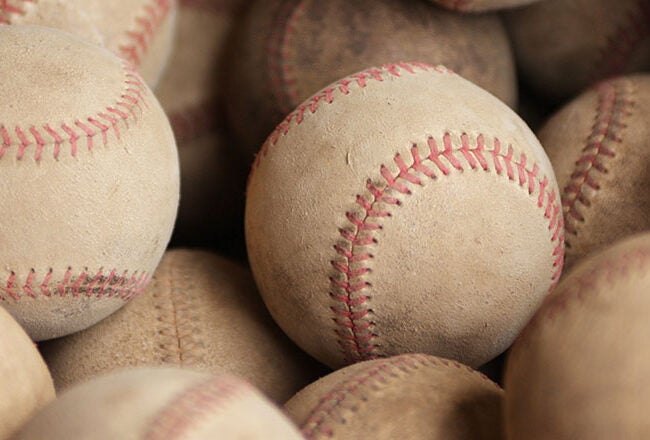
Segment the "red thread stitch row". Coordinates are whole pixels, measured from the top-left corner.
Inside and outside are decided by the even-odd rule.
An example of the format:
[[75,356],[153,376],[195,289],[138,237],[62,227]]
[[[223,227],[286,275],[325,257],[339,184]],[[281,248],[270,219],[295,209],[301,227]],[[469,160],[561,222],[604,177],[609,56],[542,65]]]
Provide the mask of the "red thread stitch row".
[[[600,190],[599,176],[608,172],[607,165],[608,159],[615,157],[617,144],[622,142],[621,134],[625,126],[622,119],[630,114],[630,108],[633,104],[624,80],[602,82],[595,87],[598,95],[598,106],[594,123],[580,157],[576,162],[574,170],[567,185],[563,188],[562,201],[567,233],[573,236],[577,235],[579,223],[584,222],[584,212],[591,204],[592,192]],[[570,237],[567,237],[567,246],[570,246]]]
[[599,66],[596,70],[596,80],[613,76],[623,73],[626,69],[627,65],[633,54],[644,40],[650,35],[650,0],[639,0],[634,10],[629,11],[624,23],[619,24],[614,33],[608,37],[606,45],[600,51]]
[[441,147],[433,137],[427,139],[428,157],[422,157],[416,144],[411,147],[409,162],[399,153],[393,159],[399,171],[394,175],[385,165],[380,166],[381,184],[375,184],[369,179],[366,183],[367,195],[357,195],[356,204],[361,208],[356,212],[346,212],[348,226],[339,230],[341,242],[335,245],[336,257],[331,263],[335,273],[330,278],[330,296],[335,304],[329,308],[338,327],[335,331],[340,348],[346,362],[350,363],[381,357],[380,348],[376,340],[378,336],[372,318],[373,312],[368,303],[373,296],[372,285],[364,277],[372,271],[371,261],[374,256],[366,246],[378,244],[382,219],[392,216],[387,207],[400,205],[399,195],[411,195],[411,185],[423,185],[423,178],[433,179],[449,175],[455,170],[462,171],[468,167],[473,170],[493,171],[517,183],[531,195],[538,194],[535,202],[549,223],[548,229],[551,233],[551,241],[555,244],[551,290],[557,284],[563,267],[564,247],[564,226],[560,206],[555,191],[548,188],[548,176],[541,175],[537,164],[529,163],[526,155],[522,153],[517,158],[511,145],[503,152],[500,140],[495,137],[492,141],[492,149],[486,149],[486,138],[480,134],[471,143],[467,133],[460,136],[461,147],[454,150],[454,141],[449,133],[444,133]]
[[39,294],[47,297],[56,296],[65,297],[69,295],[76,298],[81,296],[101,298],[106,297],[116,297],[128,301],[139,295],[146,287],[150,279],[146,271],[138,274],[137,270],[131,274],[126,270],[121,273],[114,269],[107,274],[103,269],[98,270],[95,274],[89,273],[85,270],[78,274],[73,274],[72,268],[69,267],[64,274],[63,279],[57,281],[52,279],[52,268],[47,272],[40,283],[36,279],[36,273],[34,269],[30,271],[23,285],[19,285],[16,280],[17,276],[13,270],[8,276],[4,286],[0,286],[0,300],[4,301],[11,300],[17,301],[24,297],[36,298]]
[[176,396],[154,416],[149,424],[149,430],[144,437],[148,440],[178,439],[185,436],[191,429],[204,421],[229,402],[249,391],[249,386],[238,380],[228,377],[219,377],[205,382],[201,382],[194,386],[181,392]]
[[152,40],[156,32],[166,18],[172,6],[172,0],[152,0],[144,5],[143,10],[140,15],[136,16],[134,29],[128,30],[125,35],[129,42],[119,46],[118,50],[121,56],[136,66],[140,64],[143,56],[147,53]]
[[396,379],[412,373],[420,368],[440,366],[466,371],[487,381],[498,389],[501,389],[481,373],[455,361],[421,354],[410,354],[384,359],[366,367],[334,388],[321,399],[319,403],[309,416],[300,431],[308,440],[319,435],[325,435],[331,438],[334,434],[334,429],[328,422],[342,423],[346,422],[342,415],[337,418],[334,413],[341,408],[355,412],[359,409],[358,402],[349,402],[356,397],[363,399],[362,394],[365,390],[373,390],[387,384]]
[[112,134],[116,139],[120,139],[120,124],[125,129],[129,128],[129,123],[135,123],[139,120],[135,109],[142,113],[143,107],[147,107],[145,96],[148,92],[144,84],[133,66],[124,63],[125,88],[115,104],[104,109],[96,114],[85,119],[78,119],[58,125],[47,123],[40,126],[33,125],[28,127],[0,125],[0,160],[4,157],[10,149],[16,148],[15,156],[18,160],[22,160],[29,150],[33,150],[33,159],[37,162],[41,160],[47,147],[52,147],[52,154],[55,159],[59,158],[63,145],[68,144],[71,156],[76,156],[80,148],[87,148],[89,152],[94,148],[98,138],[101,138],[102,144],[106,147],[108,140],[108,135]]
[[289,113],[294,107],[299,98],[295,89],[296,79],[291,77],[293,73],[292,68],[287,62],[292,45],[296,23],[306,4],[304,0],[285,0],[277,12],[272,26],[273,30],[268,42],[267,53],[268,72],[271,90],[277,101],[279,109],[282,114]]
[[15,14],[22,15],[26,13],[24,6],[27,3],[34,3],[36,0],[0,0],[0,24],[11,24],[10,16]]

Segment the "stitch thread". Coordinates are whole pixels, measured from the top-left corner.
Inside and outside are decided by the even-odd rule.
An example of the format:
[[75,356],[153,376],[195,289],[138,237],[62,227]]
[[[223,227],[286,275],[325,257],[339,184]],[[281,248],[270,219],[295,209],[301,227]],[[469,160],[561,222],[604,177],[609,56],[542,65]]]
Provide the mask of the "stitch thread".
[[118,51],[123,58],[135,65],[140,65],[142,59],[147,52],[156,32],[168,15],[172,5],[172,0],[150,0],[143,8],[142,12],[135,19],[134,27],[127,31],[125,35],[128,42],[119,46]]
[[23,5],[27,3],[33,3],[37,0],[0,0],[0,24],[10,24],[11,22],[10,17],[15,14],[20,15],[24,15],[26,12]]
[[335,331],[340,348],[346,362],[351,363],[380,357],[380,346],[376,341],[377,335],[373,318],[374,313],[368,304],[372,297],[372,285],[364,276],[372,271],[371,261],[374,256],[366,247],[378,244],[378,233],[382,228],[382,219],[392,216],[389,207],[400,205],[399,195],[411,195],[411,185],[423,185],[423,177],[431,179],[450,175],[454,170],[463,171],[467,166],[473,170],[493,171],[516,182],[532,196],[538,191],[536,203],[549,223],[548,228],[552,235],[551,241],[555,243],[552,282],[549,291],[557,284],[563,266],[564,246],[564,227],[559,202],[553,189],[548,189],[548,177],[540,174],[538,164],[529,164],[526,154],[521,153],[517,159],[511,145],[503,152],[500,140],[495,137],[492,142],[492,149],[487,149],[484,136],[479,134],[471,143],[467,133],[460,136],[461,148],[454,149],[454,141],[449,133],[444,133],[442,140],[442,149],[432,136],[427,139],[429,155],[423,158],[416,144],[410,148],[410,165],[400,153],[393,157],[399,171],[394,175],[384,164],[379,168],[383,182],[379,184],[366,180],[367,195],[357,195],[356,204],[360,207],[359,211],[346,213],[349,226],[339,229],[341,241],[333,246],[337,256],[331,263],[335,273],[330,278],[330,296],[336,304],[329,308],[334,315],[333,319],[338,327]]
[[151,419],[145,439],[150,440],[156,440],[179,439],[183,437],[194,427],[203,422],[208,418],[213,416],[215,411],[222,409],[230,402],[250,392],[250,387],[241,381],[227,377],[220,377],[201,382],[179,393]]
[[195,325],[198,320],[195,315],[192,300],[193,285],[190,276],[182,268],[178,270],[173,256],[166,256],[169,260],[168,266],[168,275],[159,281],[162,285],[158,288],[154,289],[152,294],[155,302],[155,308],[158,313],[157,321],[162,325],[158,330],[159,340],[159,347],[162,352],[161,362],[184,366],[201,365],[203,361],[203,346],[200,335],[200,329]]
[[328,424],[328,419],[339,423],[345,423],[344,419],[335,416],[335,412],[342,407],[356,413],[360,407],[350,400],[356,397],[364,401],[362,393],[366,390],[374,391],[389,384],[395,380],[411,374],[421,368],[442,366],[466,371],[481,378],[500,390],[501,388],[481,373],[455,361],[421,354],[408,354],[385,359],[373,363],[353,376],[342,382],[323,397],[311,413],[303,425],[301,432],[308,440],[319,434],[334,437],[334,428]]
[[27,151],[33,149],[33,159],[37,162],[41,161],[47,147],[52,147],[52,154],[54,159],[58,159],[64,144],[68,144],[70,155],[76,157],[80,148],[84,147],[91,152],[97,143],[97,138],[100,138],[103,146],[107,145],[109,133],[119,140],[121,135],[120,124],[127,130],[130,123],[138,123],[137,109],[141,114],[148,105],[144,95],[148,93],[146,87],[133,66],[123,62],[124,76],[124,89],[116,102],[112,105],[85,119],[77,119],[57,125],[49,123],[39,126],[34,125],[27,127],[16,126],[10,127],[4,124],[0,124],[0,160],[4,157],[12,147],[16,149],[15,156],[18,161],[25,158]]
[[622,120],[631,114],[630,108],[633,104],[631,94],[623,81],[606,81],[597,85],[595,89],[598,96],[598,105],[595,118],[591,132],[587,138],[580,158],[576,161],[574,170],[567,185],[563,188],[562,201],[563,210],[566,223],[567,241],[567,247],[571,247],[571,236],[577,236],[579,227],[585,220],[585,210],[590,207],[592,198],[596,192],[600,190],[599,176],[608,172],[607,164],[609,160],[615,157],[617,145],[622,143],[622,131],[626,126]]
[[650,34],[650,0],[639,0],[635,9],[628,12],[626,20],[618,25],[614,33],[608,37],[606,45],[600,51],[600,55],[597,69],[595,70],[596,74],[595,81],[623,73],[631,56],[639,46]]
[[52,280],[53,269],[48,270],[39,285],[35,269],[31,269],[23,285],[18,285],[16,272],[11,271],[5,282],[4,286],[0,285],[0,301],[18,301],[23,297],[36,298],[39,294],[47,297],[58,296],[63,298],[69,295],[75,298],[82,296],[100,298],[119,298],[125,301],[130,301],[143,292],[149,282],[150,278],[146,272],[140,272],[136,271],[129,275],[129,271],[125,270],[120,275],[115,268],[107,274],[104,269],[100,269],[94,274],[90,273],[85,269],[77,274],[73,274],[73,269],[68,266],[62,280],[56,281]]

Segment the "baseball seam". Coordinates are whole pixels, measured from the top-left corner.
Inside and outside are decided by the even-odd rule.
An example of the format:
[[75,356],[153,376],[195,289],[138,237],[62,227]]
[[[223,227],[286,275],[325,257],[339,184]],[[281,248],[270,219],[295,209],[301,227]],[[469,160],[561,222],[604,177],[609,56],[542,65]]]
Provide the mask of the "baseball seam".
[[626,127],[623,119],[630,115],[633,104],[632,93],[628,90],[629,86],[627,81],[621,80],[600,82],[595,88],[598,98],[598,103],[593,125],[591,131],[586,140],[581,155],[575,163],[574,169],[567,184],[563,189],[562,203],[566,225],[567,239],[567,247],[571,247],[571,236],[577,236],[580,223],[584,223],[586,209],[590,207],[594,196],[601,188],[599,181],[600,176],[609,172],[606,164],[616,156],[616,146],[622,143],[622,132]]
[[474,148],[467,133],[460,136],[461,147],[454,150],[454,138],[447,132],[442,137],[442,150],[433,136],[427,139],[429,155],[423,158],[416,144],[409,149],[412,162],[409,166],[400,153],[393,160],[399,171],[394,174],[384,165],[380,166],[381,184],[377,184],[368,179],[366,183],[367,195],[357,195],[356,203],[361,209],[356,212],[345,212],[349,225],[338,230],[342,241],[334,246],[337,256],[331,263],[336,275],[330,277],[330,297],[336,302],[330,309],[338,328],[334,329],[340,349],[346,364],[381,357],[375,323],[372,319],[374,312],[369,305],[373,297],[372,285],[365,276],[372,271],[370,263],[374,256],[368,247],[380,243],[377,236],[382,227],[382,219],[393,216],[388,207],[401,205],[398,195],[411,195],[411,185],[422,186],[424,179],[435,179],[451,175],[453,170],[464,171],[468,166],[471,170],[494,171],[499,175],[505,175],[511,181],[515,181],[533,197],[538,191],[536,203],[549,223],[552,243],[556,244],[553,253],[553,271],[549,291],[556,285],[562,270],[564,250],[564,228],[560,205],[554,189],[548,190],[549,177],[540,174],[538,164],[529,164],[526,154],[521,153],[516,159],[513,147],[508,145],[507,151],[502,151],[500,140],[495,137],[492,142],[492,149],[486,149],[485,138],[481,133],[473,140]]
[[27,11],[21,6],[27,3],[35,3],[36,0],[16,0],[12,2],[9,0],[0,0],[0,24],[11,24],[11,17],[15,15],[24,15]]
[[70,148],[70,155],[75,158],[84,140],[88,151],[92,151],[95,146],[96,138],[100,138],[104,147],[108,142],[108,135],[112,134],[118,141],[121,137],[120,124],[127,131],[131,123],[136,124],[138,119],[136,107],[142,115],[143,107],[148,107],[145,97],[147,89],[134,67],[123,61],[124,81],[124,87],[115,103],[98,112],[94,115],[84,118],[78,118],[71,122],[65,122],[58,124],[48,123],[26,127],[20,126],[9,127],[0,123],[0,160],[4,157],[10,148],[16,148],[16,160],[22,160],[30,147],[34,147],[33,160],[39,162],[42,158],[46,147],[52,146],[52,154],[54,159],[58,159],[63,145],[68,144]]
[[144,438],[148,440],[161,440],[185,438],[189,431],[214,416],[216,410],[224,408],[226,404],[250,392],[249,386],[241,381],[228,377],[218,377],[207,381],[203,381],[179,393],[166,404],[152,419],[148,425],[148,430]]
[[141,64],[142,59],[148,52],[151,42],[154,37],[156,32],[167,17],[172,6],[172,0],[151,0],[143,6],[142,11],[136,15],[133,26],[125,34],[127,42],[118,46],[118,53],[125,59],[136,66]]
[[37,280],[36,270],[32,268],[26,278],[24,285],[17,284],[17,272],[11,271],[3,286],[0,286],[0,301],[12,300],[17,301],[24,297],[35,298],[40,295],[50,297],[55,295],[63,298],[69,295],[75,298],[82,296],[100,298],[119,298],[125,301],[130,301],[141,293],[146,287],[149,281],[148,273],[135,271],[129,276],[129,271],[125,270],[120,274],[115,268],[107,274],[101,267],[94,275],[88,272],[87,268],[77,274],[73,274],[73,269],[69,266],[60,281],[52,281],[53,269],[49,269],[39,284]]
[[275,16],[274,22],[272,27],[273,31],[270,36],[267,49],[268,59],[269,89],[277,101],[279,110],[283,115],[291,111],[298,100],[298,94],[295,88],[297,80],[292,77],[292,68],[287,62],[292,44],[297,20],[306,4],[304,0],[288,0],[281,5]]
[[163,326],[157,331],[160,338],[159,347],[162,351],[161,362],[185,366],[200,365],[203,360],[203,347],[200,336],[200,329],[196,326],[197,318],[193,313],[192,296],[193,286],[190,278],[185,270],[178,270],[173,256],[167,256],[170,260],[168,268],[169,273],[162,282],[164,286],[153,291],[153,296],[156,303],[154,307],[158,312],[157,321]]
[[530,334],[541,326],[545,322],[566,311],[569,304],[579,304],[584,302],[587,295],[593,296],[602,291],[612,291],[608,287],[612,286],[617,278],[629,276],[634,270],[644,274],[650,262],[650,249],[647,245],[630,250],[625,253],[604,259],[596,264],[588,271],[582,274],[568,285],[564,284],[560,285],[558,289],[545,299],[535,315],[519,336],[518,343],[513,345],[509,358],[508,363],[520,352],[522,345],[526,346]]
[[614,33],[607,38],[607,42],[600,51],[599,58],[596,70],[596,80],[620,74],[625,71],[626,65],[631,56],[638,47],[642,41],[650,35],[650,1],[646,0],[639,0],[636,5],[636,8],[628,12],[626,20],[618,25]]
[[341,416],[335,417],[335,412],[343,408],[351,412],[358,412],[360,405],[358,400],[365,401],[368,398],[364,395],[366,391],[373,391],[389,384],[394,380],[413,373],[421,368],[438,367],[454,368],[475,375],[501,391],[501,388],[482,374],[469,367],[452,360],[419,354],[392,357],[376,362],[344,381],[322,397],[320,401],[303,424],[300,431],[308,440],[320,434],[330,437],[334,437],[334,429],[331,422],[342,424],[347,422],[343,410]]

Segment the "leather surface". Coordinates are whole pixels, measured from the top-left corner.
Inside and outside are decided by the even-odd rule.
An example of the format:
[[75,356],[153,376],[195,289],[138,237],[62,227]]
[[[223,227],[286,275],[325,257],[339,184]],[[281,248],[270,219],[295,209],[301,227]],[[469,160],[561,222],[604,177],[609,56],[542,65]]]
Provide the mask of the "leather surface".
[[284,406],[289,416],[299,426],[307,439],[355,439],[359,438],[386,439],[499,439],[503,438],[501,412],[503,407],[504,393],[497,385],[479,373],[466,366],[440,358],[421,355],[403,355],[393,358],[363,362],[336,371],[303,389]]
[[282,403],[323,370],[291,343],[272,321],[259,298],[249,272],[244,268],[217,255],[203,251],[173,250],[167,252],[147,291],[127,306],[95,326],[67,337],[42,343],[41,350],[52,373],[58,390],[63,390],[96,376],[122,368],[151,365],[176,366],[216,373],[228,372],[245,378],[277,402]]
[[55,29],[33,26],[0,26],[0,74],[9,85],[0,103],[1,126],[4,146],[0,166],[2,177],[0,208],[13,214],[0,218],[0,234],[2,269],[2,304],[25,328],[33,339],[42,340],[72,333],[95,323],[114,311],[142,289],[158,263],[170,238],[178,204],[179,176],[177,151],[168,121],[152,93],[127,64],[106,50]]
[[477,12],[492,11],[516,7],[520,7],[540,0],[431,0],[439,5],[452,10],[462,12]]
[[567,265],[572,265],[581,258],[628,235],[650,229],[650,152],[647,147],[650,134],[647,116],[650,112],[650,75],[633,75],[609,80],[591,88],[569,103],[549,119],[539,132],[539,137],[554,166],[564,202],[567,249]]
[[511,35],[517,61],[523,81],[531,85],[541,96],[558,102],[571,98],[596,81],[619,74],[648,70],[650,66],[650,0],[545,0],[508,13],[506,22]]
[[52,440],[85,439],[110,440],[115,439],[134,440],[138,439],[159,440],[177,438],[196,440],[211,438],[263,438],[288,440],[301,438],[296,429],[272,404],[250,385],[236,378],[227,376],[212,376],[192,371],[169,368],[142,368],[119,372],[89,381],[64,393],[29,422],[16,436],[15,440],[26,440],[47,438]]
[[[249,182],[246,211],[246,236],[250,263],[259,289],[273,317],[293,340],[314,357],[335,368],[358,359],[410,352],[421,352],[455,358],[469,365],[481,365],[507,348],[560,274],[562,248],[560,208],[552,166],[532,132],[506,105],[473,84],[445,71],[406,65],[373,70],[341,81],[304,104],[270,137],[260,153]],[[439,156],[441,167],[422,158],[432,156],[431,142],[448,151],[448,157]],[[484,148],[485,170],[467,151]],[[530,171],[508,177],[505,162],[514,173],[516,161]],[[430,166],[429,171],[416,165],[416,155]],[[493,152],[513,150],[507,160]]]
[[650,368],[650,356],[647,349],[648,318],[650,306],[650,233],[627,238],[585,258],[575,266],[546,300],[510,351],[505,378],[506,400],[506,425],[509,439],[588,439],[648,438],[650,431],[646,405],[650,384],[647,373]]
[[464,16],[450,12],[422,1],[395,0],[338,0],[325,2],[312,0],[264,0],[253,3],[240,27],[235,50],[230,67],[227,89],[229,122],[249,156],[257,151],[277,123],[297,105],[326,85],[340,78],[371,66],[402,61],[418,61],[431,64],[443,64],[492,93],[511,106],[516,105],[516,83],[514,64],[508,39],[499,17],[495,15]]

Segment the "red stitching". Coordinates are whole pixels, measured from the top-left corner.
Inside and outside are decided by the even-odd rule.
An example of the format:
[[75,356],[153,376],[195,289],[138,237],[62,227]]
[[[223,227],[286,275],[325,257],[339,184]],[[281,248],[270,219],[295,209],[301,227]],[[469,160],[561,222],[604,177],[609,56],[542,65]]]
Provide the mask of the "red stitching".
[[623,23],[619,24],[615,32],[607,38],[607,43],[601,50],[597,69],[596,70],[596,80],[613,76],[623,73],[626,69],[626,66],[633,53],[650,34],[650,0],[639,0],[636,5],[636,8],[628,12],[626,19]]
[[120,45],[118,49],[121,56],[134,65],[139,65],[143,57],[147,52],[155,33],[166,18],[172,7],[172,0],[152,0],[143,6],[142,10],[135,20],[134,27],[126,32],[127,44]]
[[353,412],[358,411],[359,407],[355,402],[350,402],[351,398],[358,396],[363,399],[360,395],[366,390],[376,390],[378,386],[387,385],[395,379],[411,374],[421,368],[442,366],[466,371],[481,378],[500,390],[501,388],[485,376],[469,367],[454,361],[421,354],[408,354],[385,359],[371,363],[335,387],[324,396],[313,410],[301,428],[301,433],[308,439],[323,435],[330,437],[334,436],[334,428],[328,424],[328,419],[332,419],[336,422],[343,423],[340,419],[334,416],[334,412],[341,407]]
[[64,143],[69,143],[71,156],[75,157],[79,149],[79,141],[85,140],[85,148],[91,152],[96,145],[96,138],[100,135],[102,145],[107,146],[108,136],[111,132],[116,139],[120,139],[119,121],[129,128],[129,118],[137,122],[136,107],[142,112],[142,106],[148,107],[144,97],[147,92],[146,86],[138,75],[134,67],[124,62],[123,64],[125,82],[128,86],[122,93],[114,106],[123,108],[127,112],[109,107],[92,116],[57,125],[46,123],[40,126],[33,125],[26,127],[19,126],[9,127],[5,125],[0,125],[0,136],[2,143],[0,147],[0,160],[4,157],[10,148],[16,147],[16,159],[22,160],[29,150],[33,150],[33,159],[37,162],[41,160],[46,147],[51,146],[54,159],[58,159],[61,153],[61,148]]
[[[330,279],[330,296],[336,303],[330,307],[334,322],[339,326],[335,330],[340,348],[346,362],[351,363],[380,357],[379,345],[374,338],[378,337],[372,317],[374,313],[367,303],[372,299],[372,284],[363,277],[371,272],[370,261],[374,256],[366,247],[378,243],[378,231],[382,229],[381,220],[392,215],[384,208],[401,204],[395,194],[411,195],[411,186],[424,184],[420,175],[431,179],[451,174],[453,168],[462,172],[466,167],[491,171],[486,157],[491,157],[497,175],[504,175],[501,162],[505,163],[505,176],[527,190],[530,196],[539,191],[536,203],[549,223],[548,229],[551,233],[551,241],[556,244],[553,253],[553,271],[549,291],[557,284],[562,270],[564,253],[564,224],[555,190],[547,190],[548,178],[541,174],[537,164],[529,164],[526,155],[522,153],[516,159],[513,147],[509,145],[506,152],[502,151],[500,141],[494,137],[491,150],[485,150],[486,138],[481,134],[471,141],[467,133],[460,136],[461,147],[455,150],[453,136],[446,132],[442,138],[442,150],[433,136],[427,139],[428,157],[422,158],[416,144],[410,149],[411,165],[407,164],[402,155],[398,153],[393,159],[398,169],[395,175],[384,165],[380,166],[381,183],[366,182],[367,195],[357,195],[356,202],[360,209],[355,212],[346,212],[348,226],[339,230],[342,241],[333,246],[337,255],[331,262],[334,272]],[[467,165],[462,165],[463,158]]]
[[[595,89],[598,96],[598,105],[595,118],[591,132],[587,138],[580,158],[576,161],[574,170],[567,185],[563,188],[562,201],[563,210],[566,221],[566,233],[572,235],[577,236],[579,224],[585,222],[584,213],[585,209],[590,207],[593,193],[600,189],[599,176],[608,172],[607,165],[608,160],[615,157],[617,144],[622,142],[621,133],[626,126],[623,122],[623,118],[630,115],[630,109],[633,104],[631,94],[623,81],[606,81],[597,85]],[[567,246],[571,248],[570,237],[567,237]]]
[[250,386],[244,382],[225,376],[201,382],[187,389],[183,390],[175,396],[153,417],[149,424],[148,430],[145,436],[146,440],[178,439],[185,436],[191,428],[213,416],[216,410],[224,409],[227,404],[245,394],[251,392]]
[[14,14],[24,15],[26,12],[23,6],[26,3],[34,3],[36,0],[0,0],[0,24],[11,24],[10,16]]
[[38,284],[36,272],[32,267],[25,280],[25,284],[21,286],[16,283],[17,274],[12,270],[6,279],[4,286],[0,285],[0,301],[12,300],[17,301],[26,296],[33,298],[40,294],[49,297],[54,294],[63,297],[70,296],[77,298],[81,296],[101,298],[106,297],[116,297],[128,301],[136,297],[146,288],[150,278],[146,272],[135,271],[130,276],[127,270],[120,276],[116,276],[116,271],[112,270],[109,274],[105,274],[104,269],[100,269],[93,275],[89,274],[86,269],[75,275],[72,268],[68,267],[61,280],[52,282],[52,269],[48,270],[40,284]]

